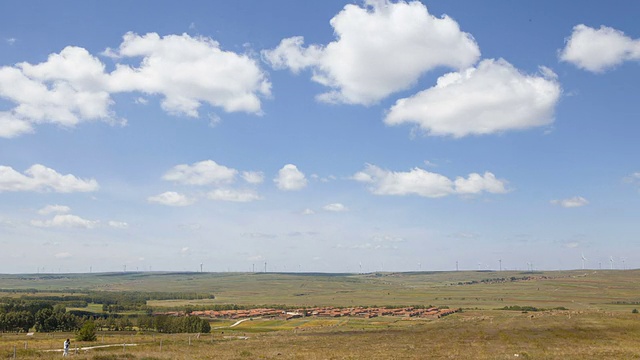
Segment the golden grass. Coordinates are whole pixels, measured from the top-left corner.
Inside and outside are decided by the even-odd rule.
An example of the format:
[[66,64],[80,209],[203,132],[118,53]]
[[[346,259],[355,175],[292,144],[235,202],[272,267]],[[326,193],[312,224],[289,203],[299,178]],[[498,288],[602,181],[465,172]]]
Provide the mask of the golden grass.
[[[214,330],[213,334],[203,334],[198,338],[193,334],[106,334],[104,343],[118,345],[112,348],[98,349],[72,355],[76,359],[245,359],[439,359],[510,359],[519,358],[552,359],[640,359],[640,345],[636,338],[640,332],[640,316],[600,311],[556,311],[529,313],[484,310],[463,312],[436,320],[383,318],[375,319],[327,319],[307,318],[294,321],[274,320],[253,320],[235,328]],[[68,334],[38,334],[27,339],[26,335],[4,334],[0,337],[0,358],[12,358],[14,345],[18,359],[58,359],[62,354],[40,351],[60,348],[63,340]],[[135,347],[121,348],[123,342],[140,344]],[[103,343],[101,333],[95,345]],[[28,341],[29,350],[24,350],[24,341]],[[73,342],[72,347],[84,345]]]

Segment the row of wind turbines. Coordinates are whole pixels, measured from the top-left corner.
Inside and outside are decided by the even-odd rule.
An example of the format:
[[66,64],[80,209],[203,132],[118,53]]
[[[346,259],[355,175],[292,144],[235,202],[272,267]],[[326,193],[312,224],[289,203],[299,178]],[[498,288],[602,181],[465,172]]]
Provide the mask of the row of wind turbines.
[[[589,260],[585,257],[584,253],[581,254],[582,264],[582,269],[584,270],[586,267],[586,261]],[[615,268],[614,265],[615,262],[613,256],[610,256],[609,260],[610,264],[610,269],[612,270]],[[620,259],[623,265],[623,270],[626,270],[625,258],[622,258]],[[599,268],[602,269],[602,264],[603,263],[599,262]]]

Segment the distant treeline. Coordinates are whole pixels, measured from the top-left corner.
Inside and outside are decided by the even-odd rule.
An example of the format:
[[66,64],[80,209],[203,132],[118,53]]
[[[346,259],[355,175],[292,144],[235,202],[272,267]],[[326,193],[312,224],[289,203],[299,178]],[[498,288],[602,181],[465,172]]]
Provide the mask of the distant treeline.
[[640,305],[640,301],[615,301],[610,304],[617,305]]
[[523,281],[543,279],[549,279],[545,276],[538,276],[534,277],[530,276],[526,276],[518,277],[513,276],[508,278],[504,277],[490,278],[489,279],[475,280],[463,282],[454,283],[453,285],[466,285],[481,284],[479,283],[485,284],[504,283],[508,282]]
[[41,332],[62,331],[73,331],[78,329],[84,321],[84,319],[75,315],[66,312],[64,305],[46,301],[39,300],[35,301],[28,301],[17,299],[0,299],[0,331],[5,332],[19,332],[21,331],[28,332],[32,327]]
[[519,311],[524,312],[536,312],[540,311],[557,310],[568,310],[567,308],[563,307],[557,307],[549,309],[542,308],[538,308],[531,306],[522,306],[514,305],[512,306],[506,306],[502,308],[496,309],[499,310]]
[[[149,316],[153,312],[147,304],[147,300],[188,299],[209,299],[215,297],[211,294],[152,292],[108,292],[90,292],[86,294],[62,295],[23,296],[19,298],[0,298],[0,332],[27,332],[34,328],[37,332],[77,331],[87,319],[94,319],[101,328],[108,330],[119,330],[132,328],[133,323],[130,317],[121,318],[114,313],[122,311],[143,311],[148,314],[139,319],[144,319],[139,329],[154,330],[164,332],[178,332],[191,331],[197,328],[197,332],[204,332],[209,323],[205,325],[196,317],[191,317],[187,320],[173,318],[166,320],[161,316],[157,318]],[[66,311],[67,307],[85,308],[90,303],[102,304],[102,313],[95,313],[88,311]]]
[[89,303],[102,304],[102,311],[107,312],[134,311],[150,311],[146,301],[153,300],[174,300],[172,299],[185,300],[214,299],[214,294],[197,293],[161,292],[125,292],[93,291],[70,295],[39,295],[37,290],[25,289],[14,292],[21,293],[27,293],[35,295],[24,295],[20,298],[26,301],[45,301],[63,304],[67,307],[87,307]]

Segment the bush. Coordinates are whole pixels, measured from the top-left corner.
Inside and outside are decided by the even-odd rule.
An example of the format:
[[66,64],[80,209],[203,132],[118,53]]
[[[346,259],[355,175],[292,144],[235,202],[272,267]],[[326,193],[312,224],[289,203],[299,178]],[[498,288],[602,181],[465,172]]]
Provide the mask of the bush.
[[633,314],[636,314],[640,312],[638,310],[634,308],[632,311]]
[[97,337],[96,336],[96,328],[95,323],[91,320],[86,320],[81,329],[77,332],[76,336],[76,340],[79,341],[96,341]]

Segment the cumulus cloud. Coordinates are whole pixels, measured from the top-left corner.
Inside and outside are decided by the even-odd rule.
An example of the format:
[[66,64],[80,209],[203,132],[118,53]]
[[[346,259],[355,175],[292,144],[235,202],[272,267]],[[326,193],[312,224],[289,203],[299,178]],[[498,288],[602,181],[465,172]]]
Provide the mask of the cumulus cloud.
[[29,121],[17,118],[12,112],[0,112],[0,137],[7,138],[11,138],[19,136],[23,134],[33,132],[33,128]]
[[477,66],[462,71],[445,74],[438,79],[435,86],[420,92],[410,97],[398,100],[385,116],[385,123],[389,125],[414,124],[430,135],[461,137],[469,135],[481,135],[548,125],[554,121],[554,110],[561,93],[561,88],[554,73],[546,68],[542,68],[541,75],[526,75],[504,60],[487,59],[480,62]]
[[258,114],[261,110],[260,96],[270,96],[270,83],[254,59],[248,56],[222,50],[217,42],[210,38],[202,37],[192,37],[187,34],[160,36],[156,33],[141,35],[130,32],[124,35],[122,42],[117,50],[107,49],[104,54],[117,58],[141,58],[139,67],[119,64],[111,75],[110,84],[113,91],[139,91],[150,94],[159,94],[163,96],[162,108],[169,112],[183,114],[194,117],[198,116],[198,109],[203,102],[223,109],[228,112],[240,111]]
[[[204,103],[223,108],[227,112],[240,111],[261,114],[261,97],[270,95],[270,83],[254,59],[247,55],[238,54],[220,49],[219,44],[210,38],[192,37],[186,34],[161,37],[154,32],[142,36],[128,32],[117,50],[107,49],[104,53],[126,63],[117,63],[114,72],[106,73],[105,66],[98,58],[82,47],[68,46],[58,53],[50,54],[46,61],[35,64],[21,62],[13,66],[0,66],[0,98],[14,105],[9,111],[0,112],[0,137],[9,138],[32,132],[36,124],[49,123],[65,127],[73,127],[84,121],[103,121],[113,124],[126,125],[126,120],[118,118],[110,108],[114,104],[113,93],[140,92],[147,94],[164,96],[161,105],[165,111],[196,117],[200,106]],[[139,97],[136,102],[146,104],[146,99]],[[139,58],[139,67],[129,65]]]
[[62,193],[81,192],[88,192],[95,191],[100,187],[95,179],[81,179],[71,174],[63,175],[52,169],[39,164],[35,164],[28,169],[23,174],[7,166],[0,166],[0,192],[7,191],[30,191],[45,192],[50,191]]
[[205,160],[191,165],[183,164],[176,166],[163,175],[162,179],[169,181],[173,181],[181,184],[190,185],[198,185],[223,184],[233,182],[237,173],[237,170],[218,164],[214,161],[210,160]]
[[44,221],[40,220],[32,220],[31,223],[33,226],[49,228],[47,227],[73,228],[79,228],[92,229],[96,227],[100,222],[96,220],[87,220],[75,215],[69,214],[58,214],[53,217],[53,219]]
[[251,184],[259,184],[263,182],[264,180],[264,174],[261,172],[244,171],[243,173],[242,171],[242,178],[247,182]]
[[590,202],[589,201],[583,197],[577,196],[574,197],[565,199],[555,200],[551,200],[552,204],[561,206],[567,208],[581,207],[586,205]]
[[274,180],[277,186],[281,190],[290,191],[294,191],[299,190],[307,186],[307,180],[305,176],[294,164],[288,164],[279,170],[278,175]]
[[332,203],[324,206],[323,208],[325,211],[338,212],[343,212],[348,211],[348,208],[344,205],[340,203]]
[[38,214],[45,215],[47,215],[53,213],[57,213],[62,214],[67,213],[71,211],[71,208],[67,206],[61,205],[48,205],[42,208],[43,209],[38,210]]
[[153,196],[149,197],[147,200],[151,203],[153,203],[170,206],[187,206],[192,204],[196,201],[180,193],[174,192],[168,191],[170,192],[166,192]]
[[507,191],[505,181],[497,179],[493,173],[486,172],[482,175],[475,173],[470,174],[467,178],[457,177],[454,183],[456,193],[461,194],[477,194],[482,192],[497,193],[506,193]]
[[252,191],[248,190],[220,189],[216,189],[208,193],[208,198],[212,200],[228,201],[237,202],[249,202],[262,199],[259,195]]
[[419,2],[366,1],[364,6],[349,4],[330,21],[337,39],[326,45],[311,45],[304,48],[304,38],[300,36],[283,39],[275,49],[262,51],[263,58],[276,69],[289,69],[295,73],[308,68],[313,72],[312,80],[332,90],[318,96],[320,101],[367,105],[375,103],[393,93],[409,88],[422,74],[440,66],[461,69],[469,66],[476,62],[480,55],[479,48],[471,35],[461,31],[457,23],[446,15],[438,18],[430,14],[425,6]]
[[68,46],[58,54],[51,54],[45,63],[33,64],[24,62],[11,66],[0,67],[0,97],[16,105],[13,109],[0,115],[0,121],[11,126],[1,132],[0,136],[11,137],[32,131],[32,124],[51,123],[66,127],[72,127],[82,121],[100,120],[113,123],[117,121],[109,108],[112,102],[109,92],[105,89],[107,76],[104,72],[104,65],[96,58],[83,48]]
[[459,177],[454,181],[443,175],[427,171],[417,167],[407,172],[395,172],[382,169],[374,165],[367,164],[364,170],[353,175],[353,180],[370,184],[369,190],[376,195],[416,195],[431,198],[437,198],[455,194],[462,195],[479,194],[484,192],[493,193],[506,193],[506,181],[497,179],[494,174],[487,172],[483,175],[472,173],[467,178]]
[[606,26],[602,26],[598,29],[592,28],[583,24],[574,27],[571,36],[567,39],[565,48],[560,53],[560,60],[571,63],[579,68],[596,73],[602,72],[608,69],[616,66],[626,61],[636,61],[640,60],[640,39],[633,39],[625,35],[622,31]]
[[[177,165],[162,176],[163,180],[172,181],[184,185],[192,185],[201,186],[210,185],[216,188],[206,194],[207,199],[213,200],[239,202],[247,202],[262,199],[253,189],[238,189],[230,188],[236,181],[238,170],[221,165],[212,160],[206,160],[189,165],[185,164]],[[240,175],[249,185],[256,185],[263,181],[264,176],[263,172],[245,171]],[[174,198],[176,193],[164,193]],[[188,204],[194,201],[186,199]],[[185,203],[181,200],[176,203]]]

